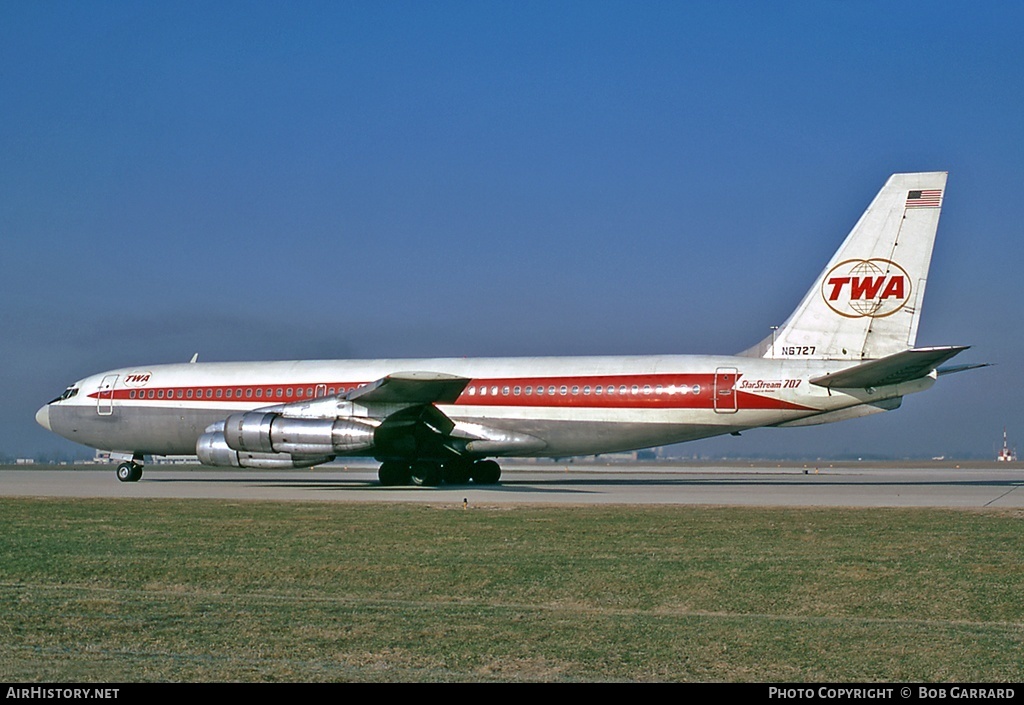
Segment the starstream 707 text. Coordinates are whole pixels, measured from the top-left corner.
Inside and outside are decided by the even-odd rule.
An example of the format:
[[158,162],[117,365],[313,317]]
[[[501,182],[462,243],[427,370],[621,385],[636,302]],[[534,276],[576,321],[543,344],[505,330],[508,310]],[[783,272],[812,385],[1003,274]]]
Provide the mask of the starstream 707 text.
[[48,699],[117,699],[119,688],[65,688],[43,687],[8,687],[5,698]]

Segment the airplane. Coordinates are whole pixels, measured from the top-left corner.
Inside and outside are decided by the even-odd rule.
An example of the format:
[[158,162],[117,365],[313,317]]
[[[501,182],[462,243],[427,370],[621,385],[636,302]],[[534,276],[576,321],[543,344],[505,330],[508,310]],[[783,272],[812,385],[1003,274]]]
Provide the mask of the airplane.
[[77,381],[36,413],[36,421],[51,432],[85,445],[111,451],[121,482],[140,480],[146,455],[194,454],[206,466],[267,469],[310,467],[348,456],[372,457],[380,462],[378,477],[382,486],[499,483],[499,457],[560,458],[636,450],[766,427],[800,427],[852,419],[899,408],[905,395],[929,389],[939,376],[984,365],[941,366],[968,346],[915,347],[926,282],[947,179],[947,172],[892,174],[790,316],[760,343],[735,355],[677,355],[225,362],[162,364],[109,370]]

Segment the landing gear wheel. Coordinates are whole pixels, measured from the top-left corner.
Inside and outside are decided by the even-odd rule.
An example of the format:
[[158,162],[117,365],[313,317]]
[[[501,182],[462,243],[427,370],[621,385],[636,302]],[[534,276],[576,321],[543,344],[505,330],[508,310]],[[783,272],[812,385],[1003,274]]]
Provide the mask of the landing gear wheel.
[[418,486],[437,486],[441,484],[442,476],[441,466],[436,463],[423,461],[419,461],[412,464],[410,469],[412,483]]
[[141,478],[143,470],[141,466],[131,462],[124,462],[117,466],[116,473],[118,480],[122,482],[136,482]]
[[388,461],[381,464],[378,473],[379,480],[382,486],[400,486],[409,484],[410,480],[410,466],[400,462]]
[[498,484],[501,473],[500,467],[497,462],[490,460],[481,460],[474,463],[471,470],[471,476],[474,483],[479,484]]

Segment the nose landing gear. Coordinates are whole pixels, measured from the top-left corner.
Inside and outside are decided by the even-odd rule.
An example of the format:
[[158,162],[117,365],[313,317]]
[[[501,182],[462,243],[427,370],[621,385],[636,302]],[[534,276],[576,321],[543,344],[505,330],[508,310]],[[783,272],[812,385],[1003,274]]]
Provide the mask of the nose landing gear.
[[117,466],[116,473],[118,480],[122,482],[136,482],[142,477],[143,471],[143,466],[134,462],[123,462]]

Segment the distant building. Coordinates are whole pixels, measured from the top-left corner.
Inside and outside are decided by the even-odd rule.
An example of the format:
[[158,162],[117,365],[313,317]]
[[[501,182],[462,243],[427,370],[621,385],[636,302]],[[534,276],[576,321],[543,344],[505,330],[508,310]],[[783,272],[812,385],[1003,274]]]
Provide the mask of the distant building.
[[199,462],[197,456],[193,455],[159,455],[152,457],[152,463],[155,464],[167,465],[190,464],[198,464]]

